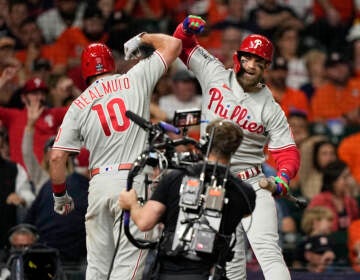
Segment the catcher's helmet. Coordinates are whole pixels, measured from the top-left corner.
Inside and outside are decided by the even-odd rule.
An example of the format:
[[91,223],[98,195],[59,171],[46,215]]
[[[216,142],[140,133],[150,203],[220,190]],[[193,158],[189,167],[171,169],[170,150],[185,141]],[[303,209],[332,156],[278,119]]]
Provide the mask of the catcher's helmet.
[[105,44],[99,43],[92,43],[85,48],[82,53],[81,64],[82,77],[86,80],[90,77],[104,73],[111,72],[115,70],[115,64],[114,59],[110,50]]
[[244,39],[241,44],[239,50],[235,52],[233,56],[234,66],[234,70],[236,73],[240,71],[241,65],[239,59],[239,55],[242,53],[248,53],[259,56],[268,62],[271,62],[273,54],[273,45],[270,40],[265,37],[261,35],[255,34],[251,34]]

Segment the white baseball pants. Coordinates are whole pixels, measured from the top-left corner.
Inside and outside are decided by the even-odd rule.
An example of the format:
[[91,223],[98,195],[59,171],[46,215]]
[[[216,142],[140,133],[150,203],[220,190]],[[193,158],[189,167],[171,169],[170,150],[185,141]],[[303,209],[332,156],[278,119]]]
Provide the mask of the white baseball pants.
[[234,248],[235,254],[233,260],[227,264],[227,277],[231,280],[241,280],[246,279],[246,266],[245,249],[244,230],[256,257],[260,265],[266,280],[291,280],[290,274],[285,262],[280,248],[278,244],[279,240],[277,215],[275,201],[270,192],[259,188],[258,183],[263,174],[254,177],[246,181],[251,184],[256,192],[256,206],[251,216],[244,218],[238,226],[236,232],[237,241]]

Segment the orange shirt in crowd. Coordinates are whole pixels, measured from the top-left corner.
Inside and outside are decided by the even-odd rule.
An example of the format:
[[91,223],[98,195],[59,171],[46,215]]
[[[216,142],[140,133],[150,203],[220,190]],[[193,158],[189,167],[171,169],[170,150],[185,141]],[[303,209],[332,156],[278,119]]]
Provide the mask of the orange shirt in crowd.
[[348,229],[348,249],[350,262],[352,266],[352,267],[355,271],[360,272],[360,264],[358,263],[359,257],[358,259],[359,254],[354,249],[356,244],[360,242],[360,220],[354,220],[350,225]]
[[[77,27],[72,27],[74,28],[69,28],[64,31],[57,40],[54,45],[55,50],[59,56],[58,60],[67,65],[68,59],[78,58],[79,59],[81,58],[81,54],[84,48],[85,47],[92,42],[86,37],[81,29]],[[98,42],[106,43],[108,36],[106,32]]]
[[291,112],[298,111],[302,112],[306,114],[308,118],[308,120],[312,120],[312,115],[310,105],[308,100],[304,92],[291,88],[287,87],[284,93],[279,94],[277,91],[270,88],[273,94],[275,101],[278,102],[285,113],[286,117],[287,115],[288,117]]
[[360,79],[353,78],[348,82],[347,86],[341,88],[329,83],[327,83],[319,87],[315,92],[311,102],[311,107],[314,121],[322,121],[332,119],[336,119],[341,117],[345,114],[359,107],[360,103]]
[[[340,15],[342,23],[343,22],[348,22],[352,17],[355,13],[355,9],[354,2],[353,0],[328,0],[332,7],[333,7],[337,10]],[[319,1],[314,1],[313,8],[313,13],[317,21],[320,18],[324,18],[326,17],[325,12],[321,6],[318,2]]]
[[[63,65],[64,61],[61,58],[61,54],[57,53],[59,52],[58,48],[56,48],[52,45],[44,45],[40,47],[40,53],[38,58],[42,58],[47,60],[49,61],[51,66],[53,67],[59,65]],[[16,58],[25,65],[25,61],[26,63],[28,53],[27,49],[23,50],[20,50],[15,53]]]
[[339,158],[343,160],[348,165],[351,172],[358,184],[360,184],[360,151],[359,147],[360,139],[360,133],[355,133],[344,138],[340,143],[338,148],[338,152]]

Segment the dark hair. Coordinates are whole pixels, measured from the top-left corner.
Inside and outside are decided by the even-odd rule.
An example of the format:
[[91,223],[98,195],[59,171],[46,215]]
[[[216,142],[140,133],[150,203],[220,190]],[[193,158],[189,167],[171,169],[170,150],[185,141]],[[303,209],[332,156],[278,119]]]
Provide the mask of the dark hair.
[[211,147],[211,152],[221,157],[230,158],[231,156],[237,149],[241,143],[243,138],[243,131],[238,125],[231,121],[227,120],[220,119],[216,119],[208,124],[206,128],[206,132],[210,135],[213,128],[215,128],[213,141]]
[[39,238],[39,234],[37,229],[34,225],[25,223],[21,223],[9,229],[8,234],[10,244],[11,244],[11,240],[14,233],[31,234],[33,235],[35,240],[36,240]]
[[328,191],[333,192],[333,187],[334,183],[342,173],[347,167],[346,163],[340,160],[336,160],[336,161],[329,163],[323,170],[323,183],[321,192],[322,191]]
[[313,165],[317,171],[322,171],[323,168],[319,165],[318,159],[318,155],[321,147],[325,145],[331,145],[335,150],[336,152],[336,145],[329,140],[321,140],[323,141],[316,142],[313,147]]

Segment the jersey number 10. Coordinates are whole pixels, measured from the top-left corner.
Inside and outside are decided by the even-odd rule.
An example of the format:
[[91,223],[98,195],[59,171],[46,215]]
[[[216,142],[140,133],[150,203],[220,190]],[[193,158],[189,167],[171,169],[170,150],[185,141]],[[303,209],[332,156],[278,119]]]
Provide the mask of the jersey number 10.
[[[91,109],[97,112],[101,124],[104,132],[106,136],[111,136],[111,131],[107,119],[110,119],[110,124],[114,131],[119,132],[125,131],[130,125],[130,121],[125,115],[126,110],[127,110],[123,100],[119,98],[112,99],[106,104],[106,108],[104,108],[103,104],[98,104],[94,105]],[[122,120],[123,121],[119,121],[119,119]]]

